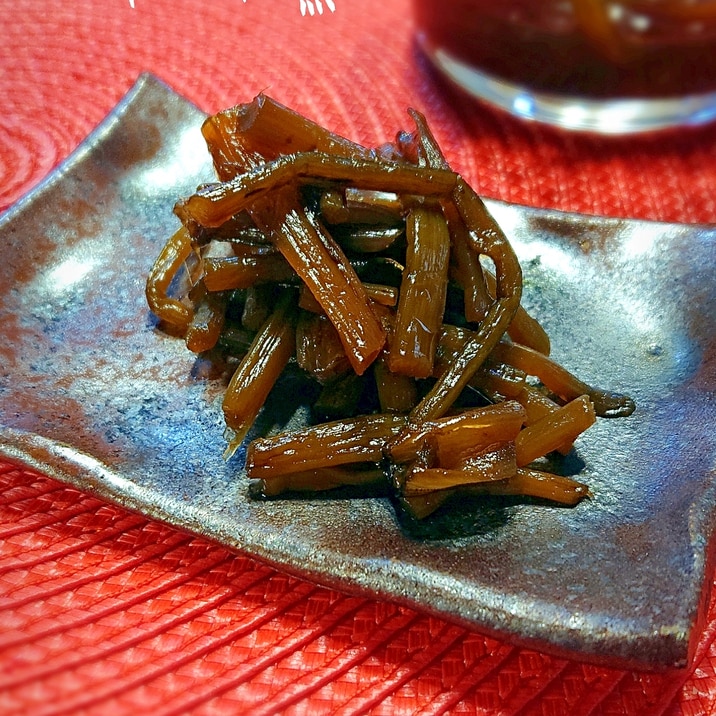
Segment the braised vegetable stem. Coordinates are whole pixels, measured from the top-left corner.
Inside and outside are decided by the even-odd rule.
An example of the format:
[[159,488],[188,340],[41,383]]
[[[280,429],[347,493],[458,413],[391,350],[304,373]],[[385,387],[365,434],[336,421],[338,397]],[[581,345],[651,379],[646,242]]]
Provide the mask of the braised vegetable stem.
[[395,373],[421,378],[433,375],[433,365],[445,308],[450,248],[450,237],[444,216],[436,209],[417,207],[409,210],[406,219],[408,241],[404,269],[392,338],[388,355],[388,367]]
[[180,301],[168,295],[168,290],[171,283],[184,263],[192,253],[193,247],[191,237],[185,228],[181,227],[172,236],[163,247],[151,270],[146,283],[146,296],[149,307],[156,316],[174,328],[182,331],[186,330],[192,318],[193,312],[189,307]]
[[439,197],[452,190],[456,185],[457,177],[453,172],[445,170],[433,170],[405,165],[392,164],[372,159],[352,159],[318,153],[305,152],[280,157],[230,181],[201,188],[193,195],[178,204],[175,210],[182,221],[194,222],[207,227],[217,227],[242,210],[256,198],[293,183],[334,182],[365,189]]
[[244,439],[260,411],[276,381],[295,351],[295,312],[293,308],[293,297],[290,292],[285,292],[279,301],[276,308],[263,325],[233,375],[225,393],[222,406],[229,435],[229,444],[226,452],[227,458],[235,451]]
[[[535,468],[547,453],[565,453],[598,416],[626,416],[635,409],[631,398],[591,388],[548,357],[551,345],[543,327],[521,307],[522,271],[510,243],[479,197],[449,166],[422,114],[411,110],[415,132],[400,132],[394,142],[375,149],[359,146],[261,94],[251,103],[230,108],[207,119],[202,127],[219,181],[176,203],[175,212],[184,225],[164,245],[147,279],[147,300],[151,310],[196,353],[218,352],[224,365],[234,366],[223,400],[229,456],[241,445],[290,360],[321,388],[313,412],[324,420],[301,430],[257,438],[247,446],[246,467],[252,494],[272,498],[286,491],[325,490],[344,485],[381,484],[392,488],[399,503],[417,520],[427,516],[457,494],[525,495],[571,505],[590,495],[584,484]],[[188,288],[175,292],[178,277],[192,255],[198,266],[186,273]],[[463,315],[455,315],[453,280],[459,285]],[[457,409],[458,401],[470,398],[474,404]]]
[[476,252],[488,255],[495,263],[497,274],[496,297],[474,335],[469,338],[461,353],[440,377],[434,387],[410,413],[411,422],[419,422],[444,415],[481,366],[506,331],[520,303],[522,272],[517,258],[503,233],[486,210],[483,203],[462,179],[458,179],[458,185],[453,196],[457,208],[468,229]]
[[298,432],[257,439],[250,444],[247,454],[246,464],[248,477],[265,477],[269,479],[279,475],[359,462],[377,463],[382,459],[384,444],[405,425],[404,416],[385,414],[377,414],[325,423]]

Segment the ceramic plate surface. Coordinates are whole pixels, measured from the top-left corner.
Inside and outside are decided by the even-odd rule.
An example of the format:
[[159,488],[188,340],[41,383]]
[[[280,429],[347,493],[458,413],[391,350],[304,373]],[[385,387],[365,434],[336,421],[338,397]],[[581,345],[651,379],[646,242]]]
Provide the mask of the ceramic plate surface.
[[[255,556],[303,577],[351,592],[388,598],[527,646],[615,665],[658,667],[685,665],[702,617],[711,568],[714,507],[716,385],[716,229],[591,218],[488,202],[519,253],[525,273],[525,305],[539,316],[552,338],[554,357],[589,383],[631,394],[639,407],[631,418],[601,421],[580,439],[565,465],[591,486],[594,498],[570,509],[523,501],[464,504],[421,532],[399,523],[389,498],[339,495],[265,502],[249,499],[241,452],[226,464],[223,460],[222,383],[178,341],[158,331],[144,301],[144,279],[163,242],[177,226],[172,204],[214,175],[199,130],[203,113],[153,78],[145,76],[103,123],[48,180],[0,218],[2,298],[0,302],[0,454],[85,490]],[[261,420],[261,430],[302,421],[303,412],[285,409],[295,392],[290,375],[277,388]]]

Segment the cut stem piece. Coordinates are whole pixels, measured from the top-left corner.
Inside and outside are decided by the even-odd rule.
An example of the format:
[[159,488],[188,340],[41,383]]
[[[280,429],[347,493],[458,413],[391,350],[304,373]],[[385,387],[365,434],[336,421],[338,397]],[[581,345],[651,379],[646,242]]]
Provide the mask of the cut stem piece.
[[515,440],[517,452],[517,462],[520,467],[527,465],[535,460],[572,442],[583,432],[595,422],[596,418],[593,404],[587,395],[579,397],[545,416],[520,432]]
[[407,426],[401,437],[401,441],[386,446],[386,454],[396,463],[407,463],[416,459],[429,442],[439,445],[442,440],[444,455],[453,451],[460,456],[477,453],[494,444],[513,440],[523,424],[525,416],[524,409],[515,401],[507,401],[496,405],[470,409],[459,414],[425,422],[418,426]]
[[385,476],[380,466],[368,463],[364,464],[360,463],[356,465],[329,467],[284,474],[268,479],[252,479],[250,486],[251,492],[262,497],[273,497],[287,491],[324,491],[346,486],[368,485],[385,482]]
[[439,210],[422,207],[410,209],[406,221],[408,242],[405,267],[401,284],[394,330],[387,359],[390,370],[394,373],[420,378],[429,377],[433,372],[433,365],[444,312],[446,299],[450,248],[450,237],[444,216]]
[[209,293],[201,281],[192,291],[192,297],[194,305],[194,312],[186,332],[185,341],[188,349],[195,353],[201,353],[210,350],[217,344],[225,323],[225,315],[227,300],[227,295],[223,293]]
[[586,394],[594,404],[595,412],[602,417],[624,417],[629,415],[635,410],[635,403],[629,396],[605,391],[592,387],[580,380],[566,369],[548,357],[528,347],[517,344],[499,343],[494,352],[495,357],[524,371],[529,375],[535,376],[552,392],[564,400],[569,401]]
[[470,493],[480,494],[526,496],[544,499],[571,506],[576,504],[586,497],[591,496],[588,486],[570,478],[532,469],[518,468],[516,474],[507,480],[501,481],[487,482],[467,488]]
[[372,158],[372,151],[334,133],[262,93],[248,103],[240,104],[222,111],[207,120],[201,130],[208,142],[212,137],[217,126],[221,128],[222,135],[231,137],[240,136],[244,146],[268,159],[274,159],[283,154],[315,151],[325,152],[335,156]]
[[191,321],[193,312],[188,306],[176,299],[169,297],[167,293],[170,285],[180,269],[191,254],[193,249],[191,237],[185,228],[181,227],[172,236],[163,247],[150,272],[146,284],[146,297],[149,307],[156,316],[179,331],[183,333]]
[[281,297],[276,308],[257,335],[233,375],[223,399],[223,411],[230,438],[225,457],[230,457],[240,445],[258,415],[270,392],[295,350],[295,333],[293,304],[295,300],[293,292],[287,291]]
[[203,278],[206,288],[210,291],[223,291],[235,289],[241,289],[260,284],[282,282],[288,282],[295,279],[295,273],[282,255],[277,253],[252,256],[238,256],[203,259],[204,271]]
[[429,169],[402,164],[390,164],[377,160],[336,157],[318,152],[305,152],[280,157],[225,182],[200,188],[196,193],[175,205],[175,212],[184,223],[194,222],[205,227],[217,227],[249,206],[258,197],[289,184],[297,185],[312,180],[320,184],[335,182],[369,190],[383,190],[400,194],[412,194],[436,197],[443,197],[451,192],[457,184],[458,178],[452,171]]
[[[526,311],[522,305],[517,310],[507,332],[510,338],[515,342],[529,347],[545,355],[549,355],[551,348],[549,336],[539,322]],[[496,295],[496,277],[489,271],[485,271],[484,275],[488,290],[491,295]]]
[[350,371],[351,367],[338,333],[333,325],[324,314],[311,313],[303,311],[299,317],[296,330],[296,356],[298,365],[323,385]]
[[252,210],[256,222],[268,235],[296,273],[301,278],[338,332],[348,358],[355,372],[361,376],[380,352],[386,340],[385,331],[371,309],[369,301],[361,282],[344,254],[313,215],[303,209],[294,190],[284,189],[269,201],[257,202]]
[[506,331],[520,304],[522,281],[522,273],[518,260],[505,236],[478,195],[458,176],[458,185],[453,195],[456,207],[467,227],[476,252],[487,255],[495,265],[497,273],[496,296],[479,328],[468,340],[454,362],[444,371],[430,391],[413,410],[410,415],[411,422],[419,424],[424,421],[440,417],[447,412]]
[[470,485],[498,480],[505,480],[515,475],[517,469],[514,444],[508,443],[474,456],[466,463],[459,467],[435,467],[413,470],[409,475],[404,485],[402,494],[407,497],[437,490],[449,490]]
[[246,463],[248,477],[270,480],[279,475],[359,462],[380,462],[384,443],[396,434],[405,425],[405,418],[395,415],[377,414],[319,424],[302,430],[254,440],[248,448]]
[[415,404],[417,397],[417,388],[415,380],[409,376],[392,373],[382,357],[374,363],[373,369],[381,411],[386,412],[407,414]]

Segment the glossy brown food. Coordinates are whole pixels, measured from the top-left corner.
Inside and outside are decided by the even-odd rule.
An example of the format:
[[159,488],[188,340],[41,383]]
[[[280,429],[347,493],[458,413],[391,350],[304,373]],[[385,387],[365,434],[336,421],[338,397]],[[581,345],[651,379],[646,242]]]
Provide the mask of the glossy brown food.
[[[411,111],[416,129],[377,149],[365,148],[338,136],[264,96],[210,117],[202,127],[219,181],[178,202],[175,212],[184,224],[164,246],[147,280],[148,305],[170,332],[185,336],[188,348],[228,368],[230,374],[223,402],[229,457],[243,442],[290,363],[317,389],[313,412],[316,423],[306,429],[256,438],[246,448],[246,468],[253,494],[271,498],[285,492],[363,485],[389,487],[399,504],[415,518],[424,518],[455,494],[522,495],[573,505],[589,494],[587,487],[573,479],[548,473],[539,462],[547,453],[565,453],[598,416],[626,416],[635,409],[631,399],[591,388],[549,358],[550,342],[541,325],[520,306],[523,275],[509,242],[476,193],[449,166],[421,114]],[[295,402],[301,396],[285,394],[281,399]]]

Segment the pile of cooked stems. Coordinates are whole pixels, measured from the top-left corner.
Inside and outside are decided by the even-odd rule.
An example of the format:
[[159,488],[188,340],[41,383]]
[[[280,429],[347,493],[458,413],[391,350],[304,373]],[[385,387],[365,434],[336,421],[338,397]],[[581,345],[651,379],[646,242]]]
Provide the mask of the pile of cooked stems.
[[162,249],[147,280],[147,303],[166,329],[183,337],[192,352],[219,355],[236,366],[223,398],[228,458],[242,443],[287,364],[294,362],[320,386],[314,412],[323,420],[301,430],[254,439],[246,450],[246,469],[254,493],[267,497],[298,490],[323,490],[348,485],[387,481],[402,506],[415,518],[426,517],[454,494],[523,495],[573,505],[590,493],[584,484],[543,470],[540,458],[555,451],[567,453],[576,437],[601,416],[627,416],[635,408],[630,398],[591,388],[548,357],[550,346],[545,330],[521,306],[522,273],[513,249],[477,194],[448,165],[422,115],[411,110],[415,131],[400,131],[393,142],[370,150],[335,134],[263,95],[208,118],[202,128],[219,182],[202,186],[174,207],[182,225]]

